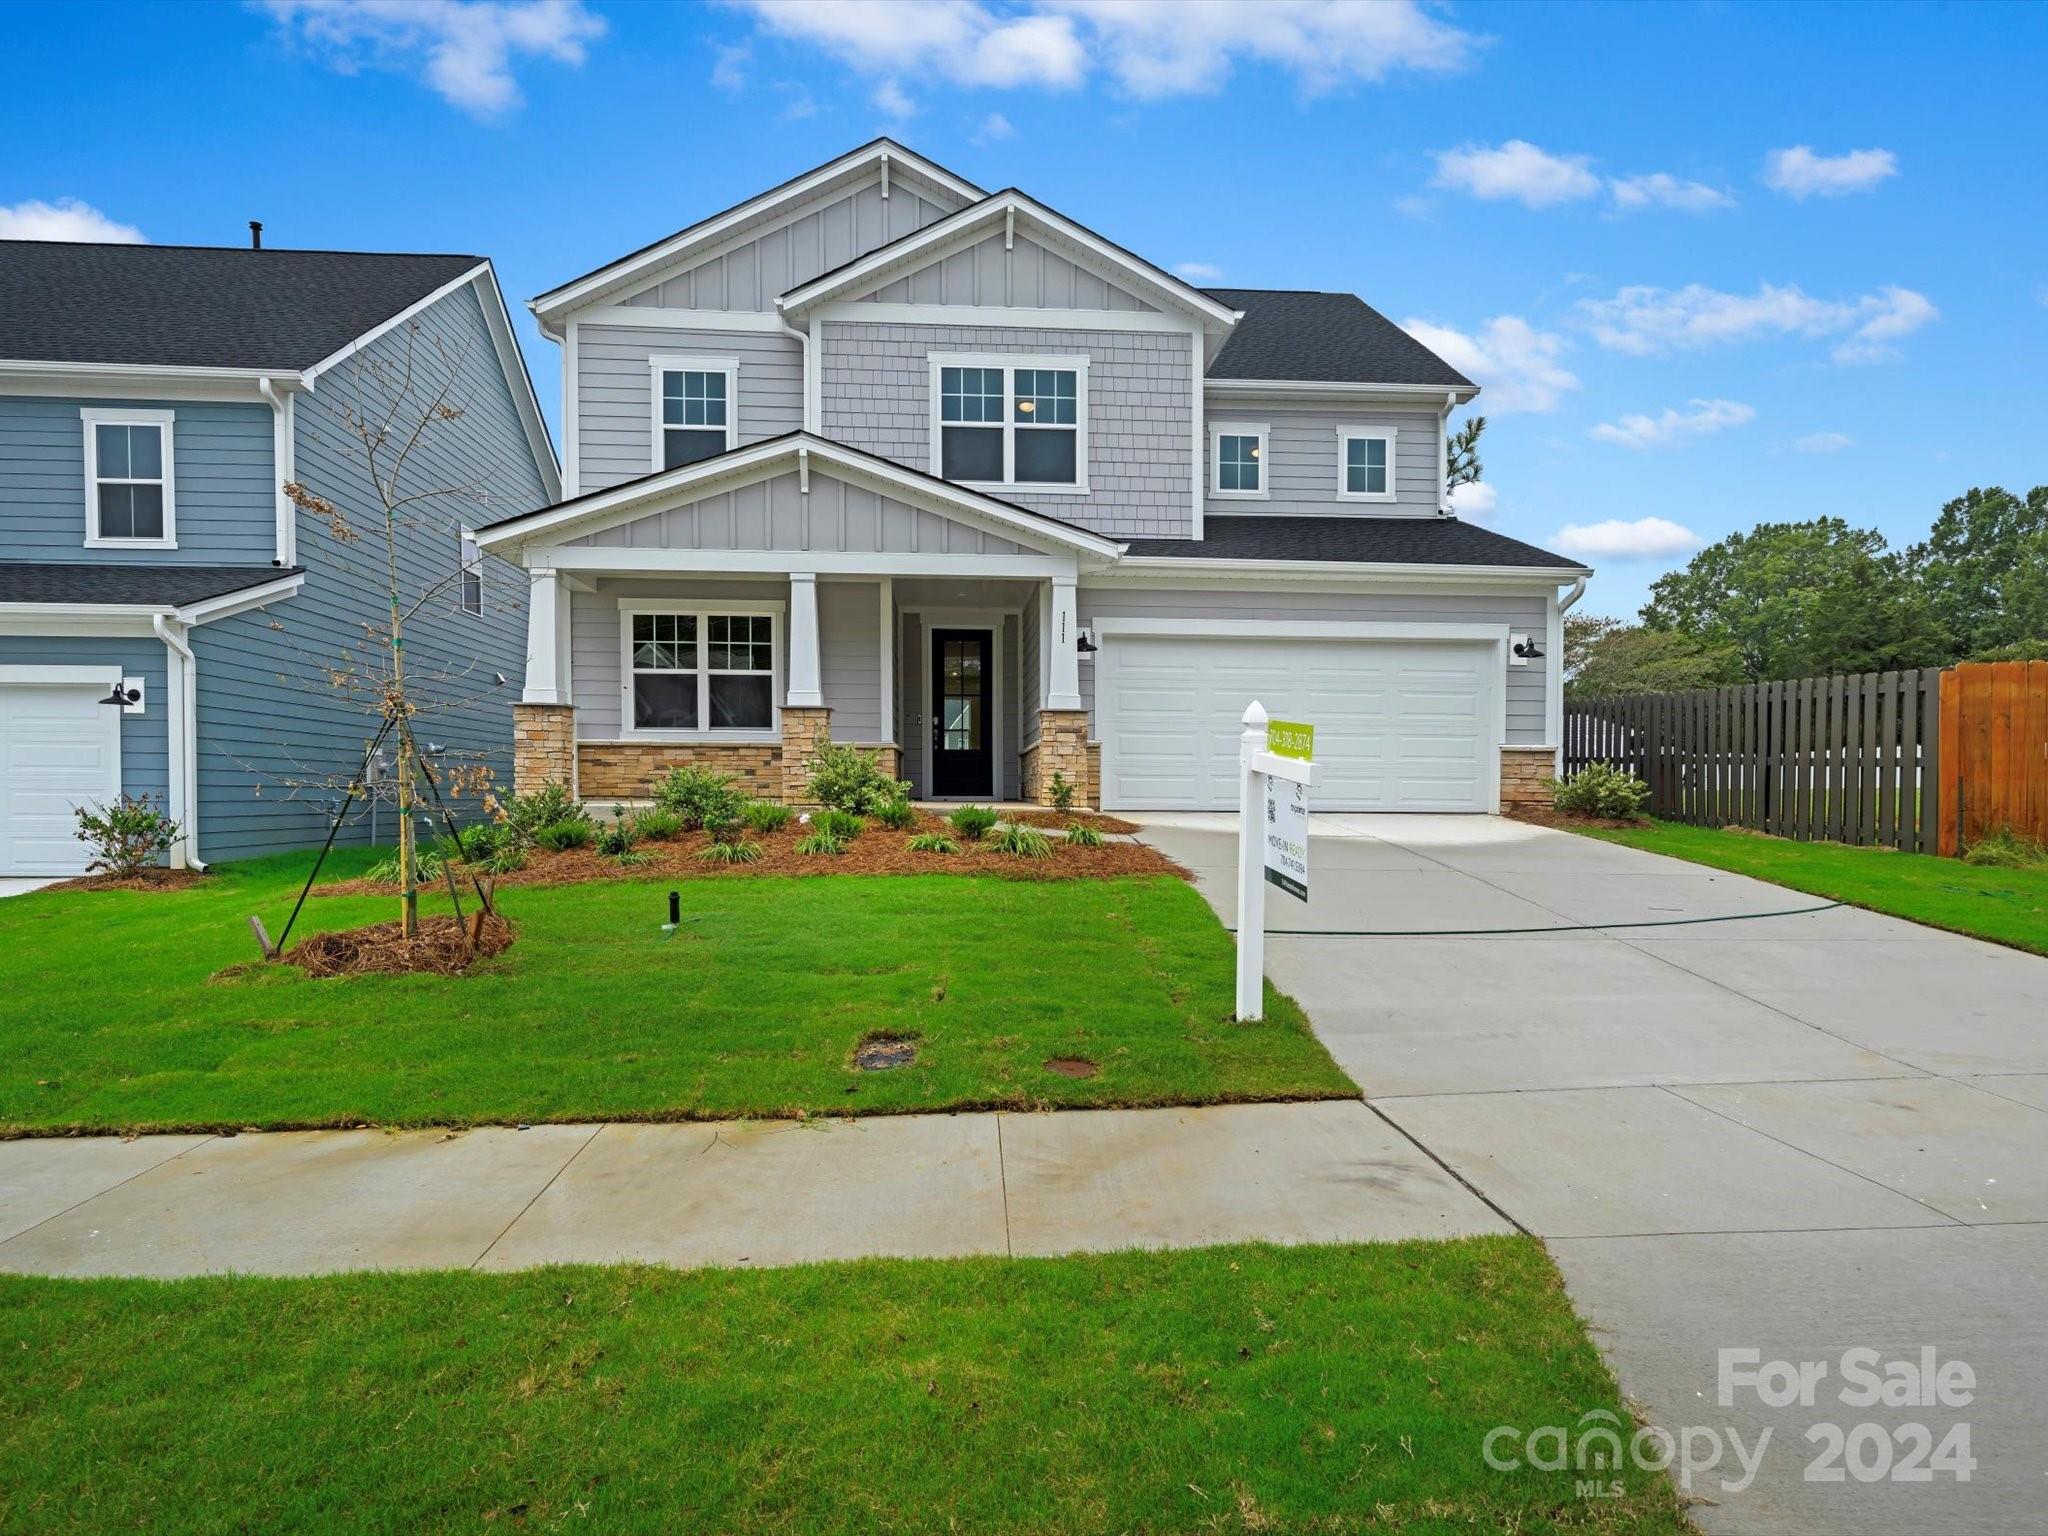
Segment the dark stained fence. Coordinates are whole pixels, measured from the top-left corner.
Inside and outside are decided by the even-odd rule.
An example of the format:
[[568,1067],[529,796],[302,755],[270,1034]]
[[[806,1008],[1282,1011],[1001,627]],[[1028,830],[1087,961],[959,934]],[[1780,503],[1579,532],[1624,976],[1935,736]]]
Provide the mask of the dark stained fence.
[[1630,770],[1651,786],[1650,812],[1658,817],[1705,826],[1739,825],[1786,837],[1935,852],[1941,825],[1937,789],[1942,675],[1937,669],[1814,678],[1667,694],[1566,700],[1564,767],[1567,778],[1597,760]]
[[1943,683],[1940,734],[1944,812],[1940,821],[1940,852],[1956,855],[1985,833],[2008,827],[2038,841],[2048,841],[2048,662],[1961,663],[1947,672]]

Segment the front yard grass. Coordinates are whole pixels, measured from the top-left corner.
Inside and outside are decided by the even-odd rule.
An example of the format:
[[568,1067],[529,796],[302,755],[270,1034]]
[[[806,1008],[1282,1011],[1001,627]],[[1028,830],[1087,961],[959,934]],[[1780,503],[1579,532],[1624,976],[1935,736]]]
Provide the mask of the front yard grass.
[[[1481,1454],[1490,1428],[1561,1426],[1576,1444],[1584,1413],[1603,1410],[1628,1435],[1627,1413],[1540,1245],[1524,1237],[1346,1247],[1243,1247],[1034,1260],[869,1261],[766,1271],[562,1268],[499,1276],[469,1273],[85,1282],[0,1277],[0,1530],[527,1530],[788,1532],[1457,1531],[1681,1533],[1687,1529],[1669,1480],[1626,1464],[1615,1472],[1492,1471]],[[1580,1498],[1573,1479],[1620,1480],[1620,1497]]]
[[[1232,1021],[1232,942],[1197,892],[1175,877],[1030,882],[946,875],[682,881],[684,925],[664,937],[668,883],[626,880],[500,891],[500,907],[519,930],[513,948],[462,975],[313,979],[288,966],[238,966],[256,958],[248,913],[279,934],[310,857],[294,855],[230,866],[181,891],[47,891],[0,902],[0,1131],[215,1129],[900,1112],[975,1107],[1142,1105],[1342,1096],[1356,1093],[1289,1000],[1271,993],[1265,1023]],[[300,932],[351,927],[396,916],[395,899],[340,895],[308,901]],[[884,1073],[854,1070],[851,1053],[872,1032],[916,1037],[918,1061]],[[1100,1065],[1092,1079],[1046,1071],[1051,1057],[1084,1057]],[[350,851],[329,864],[338,878],[362,872],[371,855]]]
[[1704,828],[1669,822],[1652,822],[1639,827],[1575,829],[1589,836],[1742,874],[1807,893],[2042,954],[2048,954],[2048,868],[1973,867],[1958,860],[1878,848],[1793,841],[1744,831]]

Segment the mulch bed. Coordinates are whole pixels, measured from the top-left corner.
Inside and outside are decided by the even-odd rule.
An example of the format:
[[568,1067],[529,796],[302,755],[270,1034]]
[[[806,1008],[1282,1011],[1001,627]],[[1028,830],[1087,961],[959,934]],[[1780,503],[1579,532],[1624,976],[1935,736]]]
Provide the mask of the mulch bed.
[[1590,828],[1619,829],[1638,828],[1647,825],[1647,818],[1623,818],[1591,816],[1564,812],[1545,807],[1517,807],[1503,811],[1504,818],[1556,829],[1569,830]]
[[484,918],[478,941],[472,948],[463,923],[445,915],[420,918],[416,938],[404,939],[399,922],[390,921],[356,929],[317,934],[301,941],[280,958],[316,977],[411,973],[454,974],[466,969],[474,960],[502,952],[512,944],[514,935],[510,923],[494,914]]
[[1048,809],[1002,811],[1003,819],[1041,828],[1062,829],[1076,822],[1103,833],[1129,835],[1141,830],[1137,824],[1112,815],[1088,810],[1061,811]]
[[[949,874],[990,876],[1031,881],[1158,875],[1192,878],[1184,868],[1147,844],[1111,841],[1094,848],[1074,846],[1053,834],[1051,856],[1037,860],[1001,853],[984,842],[967,842],[939,816],[921,812],[914,824],[898,831],[871,821],[841,856],[799,854],[795,844],[811,830],[793,820],[779,832],[743,834],[762,849],[762,858],[751,864],[725,865],[697,857],[712,841],[707,833],[693,831],[668,842],[644,841],[633,852],[647,856],[643,862],[622,863],[586,848],[558,852],[531,850],[523,869],[489,878],[498,886],[552,886],[620,879],[743,878],[764,875],[788,876]],[[395,893],[394,885],[358,879],[316,886],[316,895],[386,895]],[[910,852],[906,841],[917,832],[943,832],[959,844],[959,853],[947,855]],[[460,883],[467,901],[469,889],[466,879]]]
[[209,876],[198,870],[152,867],[130,877],[119,877],[109,874],[88,875],[60,882],[44,889],[51,891],[91,891],[124,890],[170,891],[183,889],[206,880]]

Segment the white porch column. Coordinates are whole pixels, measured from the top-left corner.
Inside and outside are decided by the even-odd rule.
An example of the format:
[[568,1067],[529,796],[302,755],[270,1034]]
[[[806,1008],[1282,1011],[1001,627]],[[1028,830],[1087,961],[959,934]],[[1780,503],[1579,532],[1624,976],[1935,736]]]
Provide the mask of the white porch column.
[[793,572],[790,577],[789,648],[787,708],[823,707],[815,572]]
[[885,742],[897,742],[897,729],[895,711],[895,680],[894,675],[895,627],[892,577],[884,576],[879,583],[879,647],[880,735]]
[[1084,706],[1079,689],[1078,628],[1076,617],[1076,578],[1071,575],[1051,577],[1050,622],[1041,640],[1050,660],[1045,708],[1055,710],[1078,710]]
[[564,704],[569,703],[561,663],[563,606],[559,573],[551,568],[530,569],[528,636],[525,683],[521,702],[533,704]]

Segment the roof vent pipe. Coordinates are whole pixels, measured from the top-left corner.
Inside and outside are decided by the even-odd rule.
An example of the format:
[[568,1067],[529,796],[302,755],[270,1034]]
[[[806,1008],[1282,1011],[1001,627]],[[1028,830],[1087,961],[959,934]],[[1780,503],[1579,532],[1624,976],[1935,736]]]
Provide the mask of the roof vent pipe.
[[255,220],[249,220],[248,225],[250,233],[251,249],[260,250],[262,246],[262,239],[263,225],[261,221]]

